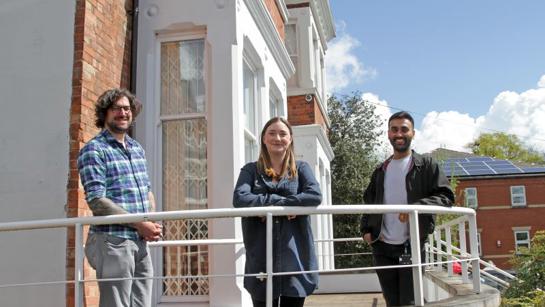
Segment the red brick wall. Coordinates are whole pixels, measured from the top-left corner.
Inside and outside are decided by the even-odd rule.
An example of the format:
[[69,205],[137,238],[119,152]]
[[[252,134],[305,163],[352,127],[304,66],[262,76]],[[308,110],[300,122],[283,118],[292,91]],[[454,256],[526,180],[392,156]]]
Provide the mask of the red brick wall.
[[305,99],[305,95],[299,95],[297,96],[289,96],[287,100],[288,100],[288,119],[291,125],[297,126],[297,125],[320,124],[327,132],[327,127],[325,119],[318,104],[317,98],[313,95],[311,101],[307,102]]
[[282,40],[286,39],[285,38],[285,32],[284,28],[285,26],[284,21],[275,0],[264,0],[266,6],[272,18],[278,32]]
[[[70,115],[70,133],[69,176],[67,190],[67,217],[87,216],[91,214],[84,199],[84,193],[80,184],[76,161],[79,151],[87,141],[91,139],[98,131],[94,124],[94,104],[99,95],[108,88],[119,87],[128,88],[130,84],[131,32],[132,18],[128,12],[132,9],[133,0],[76,0],[76,7],[74,38],[74,57],[72,87],[72,99]],[[69,229],[67,245],[67,280],[74,279],[74,229]],[[85,283],[85,306],[98,306],[98,289],[95,283]],[[74,285],[67,285],[66,306],[74,306]],[[95,278],[95,272],[86,264],[84,271],[85,278]]]
[[[457,203],[462,204],[464,200],[462,191],[467,187],[473,187],[477,188],[478,207],[477,212],[477,227],[482,230],[481,235],[483,259],[492,261],[498,266],[505,269],[510,268],[509,256],[498,258],[486,256],[498,256],[511,254],[515,249],[515,239],[512,227],[531,227],[530,236],[534,235],[536,231],[545,229],[545,208],[539,207],[532,208],[532,205],[545,205],[545,176],[538,177],[528,177],[495,179],[461,180],[457,187]],[[527,207],[519,208],[511,208],[511,201],[510,186],[521,185],[525,186]],[[497,240],[501,241],[501,246],[497,246]],[[504,208],[490,208],[500,206]]]

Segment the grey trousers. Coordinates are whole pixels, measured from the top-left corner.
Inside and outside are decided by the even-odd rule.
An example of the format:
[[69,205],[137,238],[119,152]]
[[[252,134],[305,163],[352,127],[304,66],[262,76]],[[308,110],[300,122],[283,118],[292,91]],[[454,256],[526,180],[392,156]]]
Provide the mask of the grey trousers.
[[[97,279],[103,279],[112,278],[153,277],[153,269],[149,249],[146,242],[142,240],[131,240],[100,233],[89,234],[85,248],[85,253],[89,263],[96,271]],[[98,283],[99,287],[100,296],[99,307],[151,307],[152,286],[153,279],[141,279],[138,280],[104,281]]]

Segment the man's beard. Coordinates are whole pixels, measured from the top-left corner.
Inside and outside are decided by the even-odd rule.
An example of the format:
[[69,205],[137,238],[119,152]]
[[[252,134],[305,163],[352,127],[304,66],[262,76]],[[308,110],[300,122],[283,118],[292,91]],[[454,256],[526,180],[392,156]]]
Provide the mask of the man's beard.
[[117,120],[117,118],[116,117],[113,121],[109,122],[106,123],[107,126],[109,130],[115,133],[119,133],[119,134],[128,132],[131,126],[132,126],[132,122],[131,120],[126,128],[115,124],[115,120]]
[[[407,152],[410,148],[412,139],[405,137],[401,137],[403,138],[400,138],[391,139],[390,142],[393,147],[395,151],[403,153]],[[404,140],[404,144],[401,145],[396,143],[396,140],[398,139],[402,139]]]

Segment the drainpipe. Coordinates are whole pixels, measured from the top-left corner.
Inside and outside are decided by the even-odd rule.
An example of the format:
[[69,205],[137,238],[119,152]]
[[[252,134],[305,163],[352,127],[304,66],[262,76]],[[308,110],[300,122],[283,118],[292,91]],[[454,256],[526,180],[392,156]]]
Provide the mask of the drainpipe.
[[134,94],[136,94],[136,80],[137,58],[137,52],[138,34],[139,4],[139,0],[133,0],[133,8],[132,13],[133,17],[132,21],[131,50],[131,66],[130,87],[130,91]]

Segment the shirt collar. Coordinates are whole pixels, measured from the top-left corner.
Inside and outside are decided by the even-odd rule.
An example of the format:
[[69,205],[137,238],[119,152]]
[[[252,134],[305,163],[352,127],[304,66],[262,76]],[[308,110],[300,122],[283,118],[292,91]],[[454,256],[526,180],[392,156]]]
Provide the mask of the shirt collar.
[[[107,141],[105,142],[107,142],[113,145],[113,144],[117,144],[120,145],[120,142],[113,136],[109,130],[105,129],[103,129],[100,133],[99,135]],[[127,134],[125,136],[125,144],[127,148],[133,146],[135,141]]]

